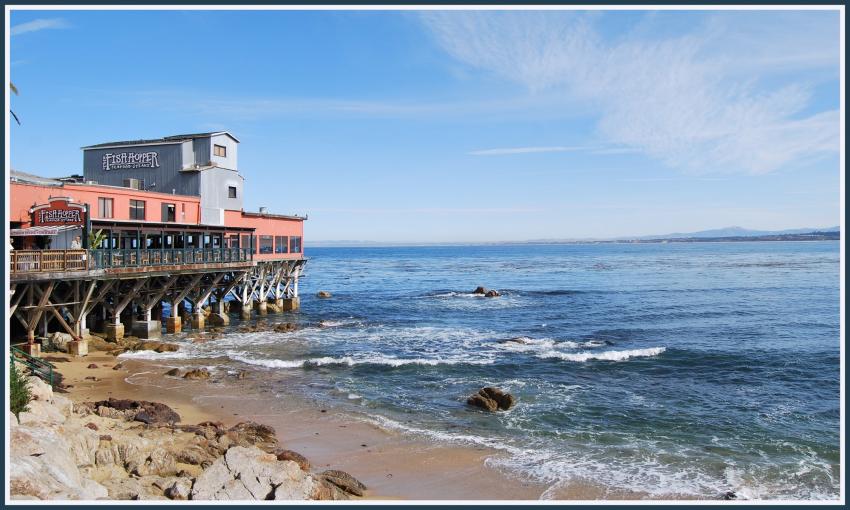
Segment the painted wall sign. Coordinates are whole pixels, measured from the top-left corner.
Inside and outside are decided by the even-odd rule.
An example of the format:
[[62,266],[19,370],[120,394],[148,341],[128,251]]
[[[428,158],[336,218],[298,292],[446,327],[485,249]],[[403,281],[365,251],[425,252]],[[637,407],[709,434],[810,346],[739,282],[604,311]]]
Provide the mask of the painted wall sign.
[[103,170],[145,168],[156,168],[160,166],[158,159],[158,153],[154,151],[140,153],[129,152],[117,153],[107,153],[103,155],[102,162]]
[[69,197],[53,197],[48,204],[38,205],[30,209],[33,226],[57,226],[76,225],[83,226],[85,222],[85,204],[73,203]]

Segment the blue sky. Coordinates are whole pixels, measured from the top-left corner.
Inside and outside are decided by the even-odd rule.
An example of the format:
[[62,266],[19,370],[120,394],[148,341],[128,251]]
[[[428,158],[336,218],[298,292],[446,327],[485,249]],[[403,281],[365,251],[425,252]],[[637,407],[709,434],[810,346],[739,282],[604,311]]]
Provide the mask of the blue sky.
[[622,236],[698,230],[735,225],[760,229],[834,226],[840,223],[839,103],[839,13],[835,11],[488,12],[98,11],[13,11],[11,17],[10,77],[21,92],[10,100],[23,125],[11,125],[11,165],[15,169],[53,177],[81,171],[82,146],[112,140],[146,138],[196,131],[229,130],[241,139],[239,167],[246,178],[246,209],[266,206],[278,213],[309,214],[305,235],[312,240],[435,241],[484,241]]

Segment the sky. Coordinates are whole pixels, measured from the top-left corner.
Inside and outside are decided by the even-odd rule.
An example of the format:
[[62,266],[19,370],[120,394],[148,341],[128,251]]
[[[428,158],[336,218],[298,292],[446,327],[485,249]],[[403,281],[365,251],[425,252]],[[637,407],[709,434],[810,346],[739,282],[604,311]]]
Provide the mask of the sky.
[[391,242],[468,242],[632,236],[739,226],[764,230],[834,226],[840,224],[840,13],[833,11],[19,11],[11,12],[9,70],[18,93],[10,102],[22,125],[10,124],[11,167],[46,177],[82,173],[82,146],[117,140],[151,138],[190,132],[227,130],[240,139],[239,170],[245,177],[245,209],[309,215],[304,234],[308,240],[365,240]]

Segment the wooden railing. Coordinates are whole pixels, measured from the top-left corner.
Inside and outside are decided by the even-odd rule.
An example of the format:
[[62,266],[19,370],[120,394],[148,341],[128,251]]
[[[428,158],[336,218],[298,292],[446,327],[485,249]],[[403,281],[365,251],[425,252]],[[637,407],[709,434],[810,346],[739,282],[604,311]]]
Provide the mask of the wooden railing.
[[248,249],[232,248],[190,249],[158,249],[146,250],[134,249],[112,250],[107,249],[87,250],[17,250],[11,251],[11,274],[21,273],[56,272],[132,267],[149,267],[171,265],[242,262],[251,260],[251,254]]
[[10,255],[11,263],[10,273],[50,272],[79,271],[88,269],[88,250],[77,249],[75,250],[13,250]]

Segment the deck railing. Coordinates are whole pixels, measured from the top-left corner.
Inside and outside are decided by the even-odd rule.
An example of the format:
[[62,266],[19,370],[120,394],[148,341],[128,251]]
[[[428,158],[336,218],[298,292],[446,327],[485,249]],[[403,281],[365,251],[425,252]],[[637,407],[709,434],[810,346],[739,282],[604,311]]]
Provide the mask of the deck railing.
[[153,267],[157,266],[214,263],[242,262],[251,260],[250,250],[238,248],[225,248],[197,249],[190,248],[186,249],[117,249],[77,250],[16,250],[11,252],[11,273],[25,273],[83,271],[91,269],[100,269],[134,267]]
[[13,250],[10,255],[11,265],[10,271],[14,273],[47,272],[79,271],[88,269],[88,263],[87,250],[75,249],[77,250]]

